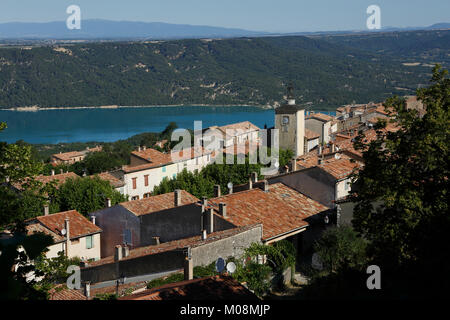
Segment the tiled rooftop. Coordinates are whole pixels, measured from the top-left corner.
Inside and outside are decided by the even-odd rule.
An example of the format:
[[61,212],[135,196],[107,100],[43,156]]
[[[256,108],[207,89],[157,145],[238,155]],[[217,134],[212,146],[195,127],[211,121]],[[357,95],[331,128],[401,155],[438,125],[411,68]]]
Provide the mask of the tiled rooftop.
[[[120,205],[128,210],[138,216],[173,208],[175,207],[175,201],[174,192],[153,196],[147,198],[120,203]],[[200,200],[186,191],[182,190],[181,193],[181,205],[185,205],[197,202]]]
[[31,234],[35,232],[43,232],[54,237],[55,242],[63,241],[65,238],[60,231],[65,228],[65,219],[69,218],[70,238],[74,239],[103,231],[100,228],[92,223],[86,218],[75,210],[72,210],[33,218],[26,221],[27,227],[26,225],[27,234]]
[[69,289],[64,285],[57,285],[49,291],[49,300],[87,300],[87,297],[80,292],[80,290]]
[[108,172],[103,172],[105,173],[100,173],[95,175],[89,176],[92,177],[98,176],[101,179],[110,182],[111,185],[115,188],[121,187],[125,185],[125,182],[119,179],[110,173]]
[[305,137],[309,140],[314,139],[320,137],[320,134],[313,132],[313,131],[306,128],[305,129]]
[[[133,259],[164,252],[187,248],[189,247],[194,248],[205,244],[214,242],[261,226],[257,224],[252,224],[241,227],[215,232],[207,235],[206,240],[203,240],[200,234],[197,236],[163,243],[159,245],[154,245],[136,248],[129,251],[129,256],[122,258],[121,261]],[[89,263],[88,268],[107,264],[114,263],[114,256],[110,256],[99,260],[95,261]]]
[[259,223],[263,224],[263,240],[267,240],[309,225],[304,219],[316,214],[330,209],[281,183],[276,183],[269,186],[269,191],[265,192],[259,188],[226,195],[208,200],[208,205],[212,206],[219,213],[219,203],[226,203],[227,207],[227,217],[224,219],[237,226],[244,226]]
[[[53,181],[56,181],[56,187],[58,187],[66,182],[66,180],[70,178],[75,179],[79,177],[78,175],[73,172],[66,172],[68,173],[64,173],[47,176],[43,175],[41,175],[34,177],[35,180],[40,182],[44,185],[45,185]],[[26,178],[24,182],[22,183],[14,183],[13,186],[19,190],[23,190],[22,185],[26,183],[29,178]]]
[[306,115],[306,119],[311,119],[311,118],[327,122],[330,121],[334,120],[335,119],[331,116],[321,113],[314,113],[307,116]]
[[354,169],[358,168],[362,165],[357,162],[352,162],[350,157],[346,155],[338,153],[332,154],[323,159],[321,164],[319,164],[319,160],[323,156],[319,156],[317,152],[311,152],[301,157],[297,161],[297,165],[301,168],[308,168],[317,166],[330,174],[338,180],[345,178],[351,174]]
[[84,153],[79,151],[70,151],[72,152],[59,153],[51,155],[53,156],[53,157],[63,161],[68,161],[73,158],[78,157],[84,156]]
[[226,133],[231,136],[234,136],[251,132],[255,131],[260,130],[260,128],[248,121],[243,121],[245,122],[236,123],[223,126],[219,127],[219,129],[225,133]]
[[123,297],[118,300],[182,300],[186,299],[191,300],[259,300],[257,296],[250,291],[236,280],[229,276],[223,275],[217,275],[210,277],[179,282],[165,285],[160,287],[147,290],[133,295]]

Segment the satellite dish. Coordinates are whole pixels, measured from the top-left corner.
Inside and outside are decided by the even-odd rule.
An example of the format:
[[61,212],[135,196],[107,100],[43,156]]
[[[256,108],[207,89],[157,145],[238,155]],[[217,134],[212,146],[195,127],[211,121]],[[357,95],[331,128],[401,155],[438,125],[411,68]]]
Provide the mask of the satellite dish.
[[216,269],[217,272],[220,273],[225,269],[225,260],[223,258],[219,257],[217,260],[215,265]]
[[233,183],[231,182],[230,181],[227,185],[227,186],[230,190],[233,186]]
[[236,266],[234,262],[229,262],[226,267],[228,272],[231,274],[235,272],[236,270]]
[[61,233],[63,236],[66,235],[66,229],[62,229],[61,232]]
[[324,223],[327,224],[329,223],[329,218],[330,217],[326,216],[324,218]]
[[279,167],[279,163],[277,160],[274,165],[277,169]]

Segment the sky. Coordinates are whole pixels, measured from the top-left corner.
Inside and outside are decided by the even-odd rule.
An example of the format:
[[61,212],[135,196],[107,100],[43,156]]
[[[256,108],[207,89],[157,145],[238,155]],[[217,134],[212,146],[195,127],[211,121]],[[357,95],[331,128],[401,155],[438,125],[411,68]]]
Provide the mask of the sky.
[[81,0],[0,0],[0,23],[9,22],[34,22],[65,21],[69,15],[65,12],[69,5],[78,5],[81,9],[81,19],[99,19],[131,21],[158,22],[238,28],[255,31],[278,32],[296,32],[319,31],[348,30],[361,30],[366,28],[366,21],[369,15],[365,12],[369,5],[378,5],[381,10],[381,23],[382,27],[392,26],[397,27],[420,26],[427,26],[441,22],[450,22],[450,0],[444,0],[219,0]]

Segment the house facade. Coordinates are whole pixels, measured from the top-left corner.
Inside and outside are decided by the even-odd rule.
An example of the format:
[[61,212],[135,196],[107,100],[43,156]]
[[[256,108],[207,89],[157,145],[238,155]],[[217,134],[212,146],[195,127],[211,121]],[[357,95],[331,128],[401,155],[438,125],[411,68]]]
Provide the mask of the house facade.
[[102,230],[97,226],[75,210],[71,210],[37,217],[26,221],[26,230],[27,234],[42,233],[52,236],[54,241],[53,245],[49,246],[45,257],[50,258],[57,257],[59,252],[63,252],[67,257],[72,258],[78,257],[84,260],[98,260],[101,256],[101,234]]

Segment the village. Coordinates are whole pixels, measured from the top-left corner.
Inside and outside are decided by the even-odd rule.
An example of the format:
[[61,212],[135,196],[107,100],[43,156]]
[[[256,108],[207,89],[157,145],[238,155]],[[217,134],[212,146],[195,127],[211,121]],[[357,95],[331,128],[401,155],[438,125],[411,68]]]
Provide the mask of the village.
[[[221,133],[220,150],[208,150],[206,140],[182,153],[174,160],[169,152],[164,152],[145,146],[140,146],[130,154],[130,163],[119,169],[95,175],[109,182],[114,189],[127,197],[129,201],[113,204],[107,197],[103,209],[90,212],[87,218],[76,210],[50,214],[48,203],[42,209],[43,215],[24,221],[27,234],[43,233],[52,237],[54,241],[44,256],[49,259],[58,257],[62,253],[68,258],[80,258],[80,286],[72,288],[64,283],[51,290],[51,300],[90,300],[99,295],[114,294],[121,300],[167,300],[185,297],[192,299],[259,299],[253,290],[232,277],[234,262],[217,271],[217,262],[239,261],[253,244],[272,246],[281,241],[288,241],[295,249],[295,263],[281,272],[279,282],[286,284],[307,281],[298,268],[301,263],[314,264],[313,245],[323,232],[331,226],[351,224],[354,204],[351,197],[357,186],[353,176],[364,164],[364,154],[353,145],[357,136],[363,133],[365,145],[376,139],[378,130],[394,133],[399,128],[388,122],[396,116],[381,103],[353,104],[337,108],[336,116],[306,111],[303,106],[297,105],[291,87],[284,104],[275,109],[275,127],[266,129],[270,138],[272,131],[277,131],[280,149],[292,150],[293,157],[287,165],[278,168],[274,174],[262,176],[257,172],[251,173],[246,184],[236,185],[229,184],[226,192],[218,185],[214,186],[214,196],[198,198],[185,190],[178,189],[168,193],[153,195],[154,188],[166,179],[175,179],[182,171],[199,172],[224,154],[247,156],[262,146],[272,146],[275,142],[262,136],[262,129],[247,121],[224,126],[207,128],[203,131]],[[101,145],[87,150],[53,154],[52,164],[71,164],[83,160],[87,153],[102,151]],[[51,182],[61,184],[78,176],[72,172],[57,173],[53,170],[51,175],[35,177],[44,185]],[[184,280],[148,289],[148,282],[169,277],[181,273]],[[415,109],[423,117],[424,108],[414,95],[406,98],[406,109]],[[194,270],[216,263],[216,275],[205,277],[196,276]],[[258,264],[268,264],[266,255],[262,254],[255,257]],[[382,130],[374,128],[380,120],[388,123]],[[13,237],[12,233],[3,230],[2,239]],[[22,186],[17,184],[13,187],[20,193]],[[160,141],[161,148],[168,142]]]

